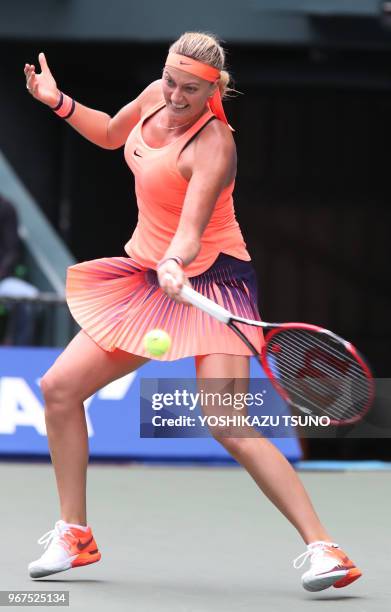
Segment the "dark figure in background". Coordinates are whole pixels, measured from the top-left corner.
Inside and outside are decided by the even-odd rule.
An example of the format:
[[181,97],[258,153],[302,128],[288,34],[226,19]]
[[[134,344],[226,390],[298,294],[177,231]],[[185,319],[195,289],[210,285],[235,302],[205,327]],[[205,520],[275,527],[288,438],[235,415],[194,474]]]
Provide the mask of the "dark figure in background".
[[34,305],[24,302],[2,302],[1,296],[19,298],[34,297],[38,294],[38,290],[30,284],[16,276],[16,269],[21,260],[21,252],[18,231],[18,217],[13,204],[0,195],[0,344],[21,346],[32,344],[34,337]]
[[13,276],[16,266],[19,261],[20,251],[19,247],[18,222],[16,211],[11,203],[5,199],[0,194],[0,281],[8,277]]

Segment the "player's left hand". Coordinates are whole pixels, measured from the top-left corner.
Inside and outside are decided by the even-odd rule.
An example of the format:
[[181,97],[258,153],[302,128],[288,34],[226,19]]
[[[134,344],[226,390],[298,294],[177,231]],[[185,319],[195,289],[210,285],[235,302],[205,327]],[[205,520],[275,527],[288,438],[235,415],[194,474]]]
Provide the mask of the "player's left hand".
[[169,297],[178,303],[182,303],[191,306],[180,294],[182,288],[184,284],[191,286],[189,279],[186,276],[183,270],[175,260],[168,260],[158,267],[157,272],[160,287]]

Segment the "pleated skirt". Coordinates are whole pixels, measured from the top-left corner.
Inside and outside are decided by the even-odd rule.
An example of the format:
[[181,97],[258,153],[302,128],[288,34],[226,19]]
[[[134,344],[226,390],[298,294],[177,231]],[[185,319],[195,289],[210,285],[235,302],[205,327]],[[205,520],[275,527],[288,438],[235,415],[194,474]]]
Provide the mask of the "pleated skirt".
[[[165,330],[171,337],[171,347],[163,356],[153,358],[165,361],[177,360],[184,357],[217,353],[240,355],[251,355],[250,351],[231,329],[197,308],[177,303],[166,295],[159,286],[156,272],[140,265],[130,257],[110,257],[83,262],[69,267],[67,271],[66,296],[71,314],[82,329],[101,347],[108,352],[118,349],[140,356],[152,358],[143,345],[144,334],[153,329]],[[257,304],[257,287],[255,271],[251,263],[221,253],[216,261],[207,271],[190,279],[193,288],[235,314],[252,319],[260,320]],[[259,352],[263,344],[263,334],[261,328],[239,325]]]

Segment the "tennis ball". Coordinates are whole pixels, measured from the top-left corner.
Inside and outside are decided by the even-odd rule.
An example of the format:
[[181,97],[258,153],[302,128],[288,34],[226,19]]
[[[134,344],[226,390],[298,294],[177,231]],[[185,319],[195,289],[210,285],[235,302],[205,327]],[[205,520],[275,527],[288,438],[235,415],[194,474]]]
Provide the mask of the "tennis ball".
[[150,331],[145,335],[143,340],[145,349],[153,356],[161,356],[168,351],[171,345],[171,338],[164,330],[155,329]]

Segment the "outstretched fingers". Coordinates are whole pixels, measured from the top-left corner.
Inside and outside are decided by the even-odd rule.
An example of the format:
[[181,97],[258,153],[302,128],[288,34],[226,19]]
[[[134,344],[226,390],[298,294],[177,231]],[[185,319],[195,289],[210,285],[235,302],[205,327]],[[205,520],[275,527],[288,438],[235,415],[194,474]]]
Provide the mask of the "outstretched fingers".
[[42,52],[40,52],[38,57],[40,65],[42,72],[46,73],[51,74],[51,72],[48,66],[45,54]]
[[24,72],[26,79],[26,85],[29,90],[32,77],[35,75],[35,65],[25,64]]

